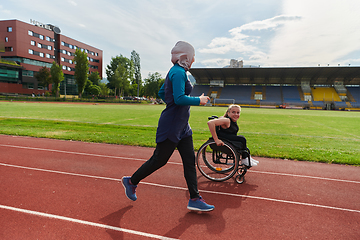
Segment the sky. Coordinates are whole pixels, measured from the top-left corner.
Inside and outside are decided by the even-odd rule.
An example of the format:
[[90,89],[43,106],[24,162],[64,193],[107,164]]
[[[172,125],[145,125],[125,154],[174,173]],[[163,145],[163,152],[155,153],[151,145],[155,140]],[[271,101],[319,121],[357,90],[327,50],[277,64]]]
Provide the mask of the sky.
[[61,30],[61,34],[103,50],[103,72],[106,79],[105,70],[112,58],[121,55],[130,58],[133,49],[140,55],[142,79],[147,78],[149,74],[158,72],[164,77],[172,65],[170,51],[178,40],[190,42],[194,47],[196,52],[193,68],[221,68],[229,64],[231,59],[243,60],[245,66],[276,67],[307,67],[328,66],[360,66],[360,18],[357,14],[360,10],[360,0],[251,0],[229,0],[225,1],[213,0],[185,0],[181,1],[161,0],[96,0],[65,0],[61,1],[17,0],[0,1],[0,20],[16,19],[30,24],[30,19],[43,23],[58,26]]

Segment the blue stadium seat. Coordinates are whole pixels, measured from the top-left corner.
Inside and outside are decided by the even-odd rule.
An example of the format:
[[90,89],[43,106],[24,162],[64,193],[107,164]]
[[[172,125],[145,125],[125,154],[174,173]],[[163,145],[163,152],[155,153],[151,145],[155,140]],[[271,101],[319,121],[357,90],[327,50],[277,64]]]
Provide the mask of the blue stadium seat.
[[237,103],[252,102],[251,100],[251,96],[252,90],[251,86],[247,86],[231,85],[226,85],[222,90],[221,94],[220,99],[235,99],[236,104]]
[[[360,103],[360,87],[347,87],[347,89],[351,94],[355,100],[357,102],[355,103]],[[351,103],[352,105],[354,104],[352,103]]]
[[203,92],[206,96],[208,94],[210,87],[209,85],[194,85],[193,92],[192,90],[191,96],[200,96]]
[[266,102],[278,105],[282,104],[281,93],[281,88],[278,86],[267,86],[266,89],[266,99],[261,102]]

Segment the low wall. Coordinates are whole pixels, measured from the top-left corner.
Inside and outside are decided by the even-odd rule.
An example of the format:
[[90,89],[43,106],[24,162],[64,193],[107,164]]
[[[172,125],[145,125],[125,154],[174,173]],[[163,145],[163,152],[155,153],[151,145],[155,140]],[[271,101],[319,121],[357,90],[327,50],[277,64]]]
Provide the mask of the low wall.
[[43,95],[43,93],[47,92],[47,90],[43,90],[31,89],[23,88],[23,84],[11,83],[0,82],[0,93],[4,93],[19,94],[23,94],[30,95],[34,93],[36,95]]

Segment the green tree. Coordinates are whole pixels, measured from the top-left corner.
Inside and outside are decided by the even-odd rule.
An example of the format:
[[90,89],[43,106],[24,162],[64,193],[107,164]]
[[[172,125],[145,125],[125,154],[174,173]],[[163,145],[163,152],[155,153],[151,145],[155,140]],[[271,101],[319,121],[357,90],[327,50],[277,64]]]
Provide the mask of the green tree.
[[110,92],[110,90],[107,86],[106,83],[99,82],[101,83],[99,83],[100,91],[100,95],[104,96],[108,96]]
[[156,72],[152,74],[150,72],[147,79],[146,77],[144,80],[145,81],[144,88],[144,93],[145,95],[150,97],[159,98],[158,93],[161,87],[165,80],[165,79],[162,78],[160,73]]
[[142,85],[141,69],[140,62],[140,57],[138,53],[134,50],[131,53],[131,61],[133,62],[134,70],[134,80],[133,84],[135,83],[136,85],[137,91],[137,95],[139,98],[140,88]]
[[115,73],[121,61],[122,55],[114,57],[112,57],[109,66],[108,64],[105,71],[106,71],[107,78],[109,82],[107,84],[110,89],[115,89]]
[[75,63],[75,71],[74,75],[76,83],[78,87],[78,92],[80,99],[85,88],[85,85],[87,80],[89,69],[88,59],[87,54],[85,51],[81,51],[78,47],[75,52],[75,56],[74,56],[73,60]]
[[99,86],[95,85],[92,84],[88,89],[88,93],[91,95],[95,95],[96,96],[100,95],[101,92],[101,88]]
[[135,83],[134,83],[130,85],[129,88],[129,94],[133,96],[137,96],[138,94],[137,95],[138,85]]
[[133,68],[133,64],[131,60],[121,55],[119,56],[114,57],[116,58],[112,58],[110,63],[107,67],[106,71],[107,77],[108,82],[109,80],[108,86],[110,89],[114,89],[115,96],[117,93],[117,89],[120,97],[123,94],[129,94],[129,87],[131,82],[132,82],[134,74]]
[[59,97],[59,88],[61,81],[65,80],[64,79],[64,75],[62,71],[62,66],[57,64],[55,61],[52,64],[50,71],[51,75],[52,89],[53,96],[54,95],[57,97]]
[[130,86],[130,82],[128,80],[128,73],[125,67],[119,64],[118,67],[115,72],[114,77],[114,83],[113,83],[115,87],[115,95],[117,95],[117,90],[118,88],[119,97],[128,92]]
[[101,92],[101,88],[98,86],[92,83],[93,82],[89,80],[91,79],[87,79],[84,90],[83,95],[94,95],[98,96]]
[[49,68],[45,67],[41,67],[39,71],[34,74],[34,76],[37,80],[39,85],[44,86],[42,87],[47,87],[48,90],[49,88],[49,84],[53,83],[52,82]]
[[88,79],[87,78],[84,89],[82,96],[83,94],[83,96],[86,95],[90,94],[89,91],[90,87],[94,84]]
[[100,80],[101,80],[99,74],[99,72],[95,71],[93,72],[90,73],[92,74],[89,74],[88,79],[94,84],[92,85],[96,85],[99,86]]

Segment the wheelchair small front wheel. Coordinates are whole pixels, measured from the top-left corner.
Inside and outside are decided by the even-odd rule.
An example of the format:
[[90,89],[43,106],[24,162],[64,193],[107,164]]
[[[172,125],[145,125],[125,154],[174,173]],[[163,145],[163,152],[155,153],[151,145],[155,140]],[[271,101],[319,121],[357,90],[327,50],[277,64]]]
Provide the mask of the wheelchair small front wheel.
[[235,178],[236,182],[239,184],[240,184],[244,183],[245,179],[245,176],[243,175],[237,175]]
[[224,146],[216,146],[214,139],[210,139],[200,147],[196,157],[196,163],[199,170],[203,176],[210,180],[215,181],[224,181],[229,179],[236,173],[238,169],[239,159],[239,155],[235,149],[231,144],[224,141]]

